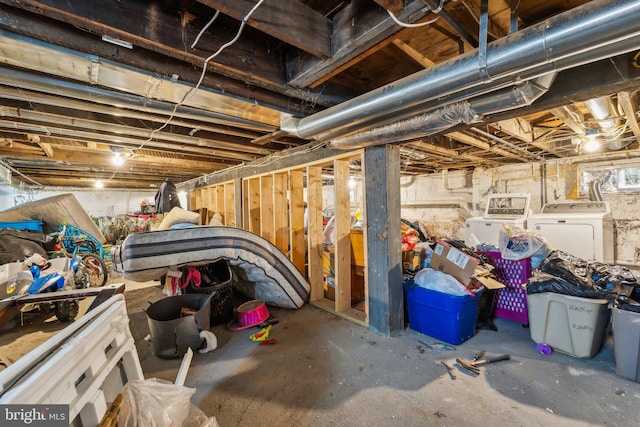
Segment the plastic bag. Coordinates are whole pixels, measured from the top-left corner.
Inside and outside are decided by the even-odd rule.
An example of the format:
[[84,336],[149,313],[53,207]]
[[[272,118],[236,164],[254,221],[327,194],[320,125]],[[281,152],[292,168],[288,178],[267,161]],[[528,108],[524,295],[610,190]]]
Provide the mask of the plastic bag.
[[[622,266],[605,264],[600,262],[584,260],[562,251],[554,251],[540,264],[540,271],[563,280],[555,280],[545,279],[536,284],[538,280],[528,283],[526,293],[553,292],[588,298],[603,298],[613,301],[621,297],[625,299],[631,295],[638,283],[634,274],[628,269]],[[550,288],[550,290],[541,290],[545,288]]]
[[123,392],[123,400],[118,422],[118,426],[135,427],[163,427],[167,426],[186,427],[194,426],[207,427],[218,427],[216,417],[208,417],[198,408],[190,402],[191,396],[195,393],[195,389],[182,386],[163,380],[155,378],[141,380],[133,380],[126,383]]
[[469,294],[470,292],[465,286],[452,276],[432,268],[426,268],[421,270],[415,275],[414,280],[415,284],[423,288],[457,296],[464,296]]
[[514,226],[510,226],[505,224],[499,232],[499,246],[502,258],[509,260],[516,261],[532,256],[541,249],[545,244],[544,238],[534,233],[519,228]]
[[620,266],[585,260],[561,251],[554,251],[540,264],[540,271],[535,273],[527,284],[527,294],[546,292],[551,292],[587,298],[606,299],[611,302],[617,300],[627,300],[638,285],[636,276],[629,270]]

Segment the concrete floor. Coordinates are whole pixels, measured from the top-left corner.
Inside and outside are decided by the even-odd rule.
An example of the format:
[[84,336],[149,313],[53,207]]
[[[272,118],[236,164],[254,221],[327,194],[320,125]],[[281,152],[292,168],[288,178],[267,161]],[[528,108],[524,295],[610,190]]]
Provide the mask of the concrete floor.
[[[197,389],[191,401],[210,416],[215,416],[220,426],[484,426],[568,426],[591,425],[624,426],[637,425],[640,418],[640,384],[616,375],[611,335],[601,350],[593,359],[582,359],[556,352],[546,356],[538,354],[528,330],[518,323],[496,318],[497,331],[484,330],[452,351],[419,348],[419,340],[430,343],[435,339],[407,328],[400,337],[386,337],[320,309],[308,305],[295,311],[269,307],[269,312],[280,320],[273,326],[269,338],[277,338],[277,344],[262,347],[248,338],[258,328],[231,332],[221,324],[211,328],[218,338],[218,350],[204,354],[195,353],[185,385]],[[157,283],[139,284],[127,282],[126,300],[140,361],[146,378],[175,379],[182,359],[164,360],[152,355],[151,344],[144,339],[149,333],[147,318],[143,310],[152,302],[163,297]],[[56,321],[32,321],[0,330],[0,353],[8,354],[26,346],[25,335],[54,333]],[[512,359],[485,366],[480,376],[475,377],[459,369],[455,361],[457,357],[470,359],[479,350],[486,350],[487,357],[510,353]],[[453,381],[442,364],[443,360],[454,366],[457,378]]]

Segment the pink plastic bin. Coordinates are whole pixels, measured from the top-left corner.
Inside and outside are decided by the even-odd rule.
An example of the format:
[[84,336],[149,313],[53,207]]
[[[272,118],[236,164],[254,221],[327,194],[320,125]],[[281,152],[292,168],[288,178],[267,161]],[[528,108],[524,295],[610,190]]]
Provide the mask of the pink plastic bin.
[[529,324],[526,297],[526,289],[522,287],[531,276],[532,272],[530,258],[526,258],[518,261],[503,259],[500,252],[478,252],[489,257],[496,270],[497,279],[507,287],[499,290],[497,294],[497,301],[495,305],[495,316],[498,317],[519,322],[523,324]]

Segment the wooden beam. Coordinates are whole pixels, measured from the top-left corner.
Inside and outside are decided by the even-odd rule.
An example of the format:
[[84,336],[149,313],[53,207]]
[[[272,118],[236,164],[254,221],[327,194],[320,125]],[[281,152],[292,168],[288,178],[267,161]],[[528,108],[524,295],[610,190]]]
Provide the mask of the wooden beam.
[[[296,0],[279,0],[277,1],[265,1],[255,10],[247,22],[247,24],[261,31],[298,48],[315,56],[326,58],[331,55],[331,21],[319,13]],[[236,19],[241,20],[251,11],[256,4],[256,0],[199,0],[197,1]]]
[[394,336],[404,332],[404,306],[403,301],[400,208],[400,150],[398,146],[383,145],[370,147],[364,150],[364,169],[365,208],[367,273],[367,310],[370,328],[382,334]]
[[[333,18],[332,49],[332,57],[325,59],[319,59],[303,53],[297,52],[289,55],[287,59],[287,79],[289,84],[295,87],[302,88],[310,86],[346,63],[397,32],[401,29],[389,16],[383,8],[370,8],[370,0],[353,0]],[[408,3],[397,16],[401,20],[405,22],[414,22],[431,13],[421,0],[413,0]]]
[[566,157],[566,153],[563,153],[556,149],[549,143],[544,141],[544,139],[540,140],[535,133],[531,123],[524,119],[520,118],[511,119],[499,121],[492,125],[501,131],[524,142],[528,143],[535,147],[553,154],[559,157]]
[[394,39],[392,43],[410,58],[417,63],[426,68],[432,67],[435,63],[414,49],[409,45],[405,43],[399,39]]
[[416,141],[418,142],[413,142],[407,145],[414,146],[425,150],[431,152],[438,154],[446,158],[461,158],[481,163],[494,163],[494,162],[483,157],[470,154],[464,153],[458,150],[450,149],[445,148],[437,145],[428,143],[424,141]]
[[502,156],[515,159],[521,161],[529,161],[529,159],[523,157],[500,148],[494,145],[493,146],[486,142],[478,139],[473,136],[459,132],[453,132],[446,134],[446,136],[468,145],[474,146],[474,147],[489,151]]
[[322,167],[307,167],[307,184],[308,204],[307,208],[308,222],[308,237],[307,241],[308,249],[308,277],[311,288],[310,293],[310,301],[316,301],[324,298],[323,257],[323,246],[324,240],[323,233],[322,210],[323,206],[322,187]]
[[555,108],[551,110],[552,114],[562,120],[566,126],[567,126],[577,134],[577,135],[582,136],[585,134],[585,129],[583,125],[576,120],[577,119],[568,112],[568,111],[563,108]]
[[335,307],[336,311],[341,312],[351,308],[351,252],[350,229],[350,198],[348,185],[349,177],[349,161],[341,160],[335,160],[334,165],[335,219],[335,241],[333,242],[335,250],[334,262],[335,292]]
[[264,175],[259,178],[260,182],[260,212],[261,232],[261,236],[273,244],[275,244],[274,203],[274,198],[273,193],[274,189],[274,185],[273,175]]
[[[179,16],[166,12],[154,2],[127,2],[125,6],[140,9],[122,12],[123,3],[117,2],[102,5],[99,12],[88,2],[83,9],[88,15],[81,15],[75,7],[82,8],[78,2],[65,3],[71,11],[57,8],[63,3],[52,0],[48,0],[49,6],[33,0],[29,4],[16,0],[0,0],[0,4],[5,4],[22,9],[0,8],[0,28],[10,32],[97,56],[164,75],[170,73],[194,84],[199,81],[204,60],[220,47],[219,39],[226,41],[231,40],[236,33],[224,28],[217,30],[218,37],[214,40],[205,39],[193,50],[185,48],[185,40],[194,40],[200,29],[183,23]],[[201,85],[265,105],[277,106],[287,111],[308,114],[317,110],[311,105],[330,106],[345,98],[327,88],[317,91],[295,88],[286,84],[286,77],[280,66],[280,53],[264,45],[259,37],[243,37],[240,41],[231,46],[208,65],[214,72],[205,75]],[[128,49],[100,41],[96,34],[105,34],[134,44],[134,49]],[[291,97],[307,101],[303,103],[291,102]],[[97,16],[105,10],[105,17]],[[131,16],[127,21],[122,19],[126,16]],[[247,57],[247,52],[251,52],[251,58]]]
[[38,142],[38,145],[43,151],[47,157],[53,158],[54,156],[53,150],[50,144],[46,143],[42,143]]
[[627,121],[636,139],[636,142],[640,142],[640,126],[639,126],[636,114],[636,104],[635,97],[629,91],[624,91],[617,94],[618,102],[624,113],[627,119]]
[[306,275],[305,267],[306,259],[306,248],[304,224],[304,174],[303,170],[291,170],[289,173],[289,212],[290,234],[290,258],[292,262],[305,277]]
[[404,1],[402,0],[373,0],[381,7],[394,13],[394,14],[402,10]]
[[289,246],[289,238],[290,230],[289,223],[287,194],[288,192],[288,176],[287,172],[278,172],[274,174],[273,184],[274,190],[274,207],[273,207],[275,218],[275,246],[279,248],[283,253],[287,254]]

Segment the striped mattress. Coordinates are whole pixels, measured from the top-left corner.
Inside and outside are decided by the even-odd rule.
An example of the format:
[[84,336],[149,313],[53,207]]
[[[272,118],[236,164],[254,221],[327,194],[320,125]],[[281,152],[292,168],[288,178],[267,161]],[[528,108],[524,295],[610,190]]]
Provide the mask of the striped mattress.
[[128,236],[121,245],[112,248],[113,268],[127,278],[137,281],[147,281],[161,278],[169,271],[188,265],[195,265],[209,263],[221,258],[228,260],[234,274],[234,287],[249,298],[261,300],[270,305],[286,308],[296,309],[302,307],[309,297],[310,285],[284,253],[267,240],[256,234],[240,228],[221,226],[194,226],[185,228],[135,233]]

